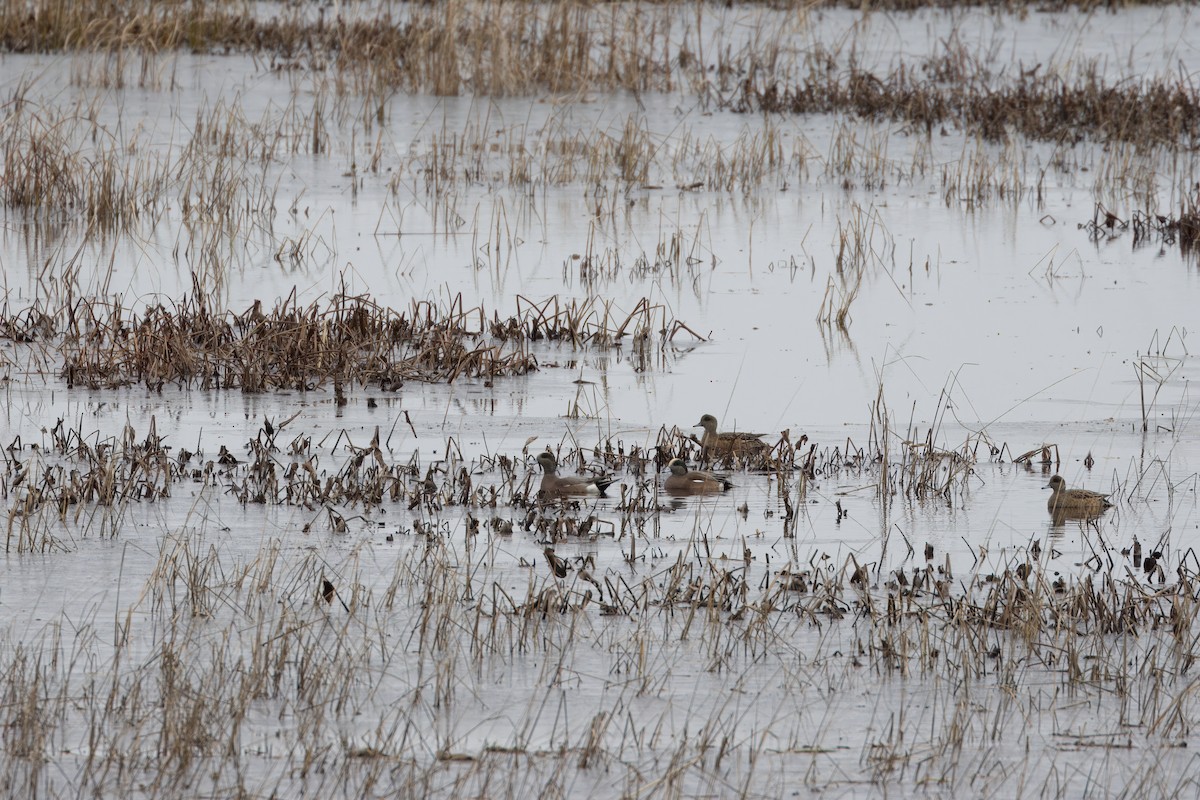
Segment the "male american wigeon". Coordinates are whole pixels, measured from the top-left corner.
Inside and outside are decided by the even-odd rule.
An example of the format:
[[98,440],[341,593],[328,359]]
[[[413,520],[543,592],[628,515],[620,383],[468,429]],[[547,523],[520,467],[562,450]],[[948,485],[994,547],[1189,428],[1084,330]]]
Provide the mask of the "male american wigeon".
[[667,491],[674,493],[681,493],[699,494],[720,492],[733,487],[732,482],[725,476],[703,471],[689,470],[685,461],[680,458],[673,458],[669,463],[671,474],[666,478],[664,485]]
[[717,432],[718,423],[716,417],[705,413],[695,427],[702,427],[704,431],[701,438],[701,445],[708,456],[720,456],[731,455],[744,458],[763,454],[771,448],[759,438],[767,434],[746,433],[733,431],[727,432]]
[[1108,499],[1108,495],[1084,489],[1068,489],[1065,479],[1059,475],[1053,475],[1045,488],[1052,489],[1052,494],[1047,503],[1048,510],[1053,514],[1099,514],[1113,505]]
[[544,472],[539,491],[550,497],[565,495],[575,495],[597,493],[603,496],[607,487],[614,483],[614,478],[610,476],[558,476],[557,471],[557,460],[553,452],[545,451],[538,455],[536,459]]

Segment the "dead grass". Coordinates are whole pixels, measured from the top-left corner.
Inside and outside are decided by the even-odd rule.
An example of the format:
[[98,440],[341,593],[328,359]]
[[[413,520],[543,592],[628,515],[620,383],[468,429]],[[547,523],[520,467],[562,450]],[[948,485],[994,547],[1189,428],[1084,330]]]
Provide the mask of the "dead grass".
[[995,85],[985,67],[972,60],[949,56],[916,66],[904,64],[881,76],[852,64],[836,72],[823,61],[794,83],[780,83],[771,72],[758,72],[744,83],[732,106],[735,110],[794,114],[849,113],[864,119],[885,118],[909,123],[931,134],[942,125],[990,140],[1002,140],[1015,134],[1037,141],[1070,142],[1089,140],[1102,143],[1123,141],[1193,148],[1200,137],[1200,101],[1194,87],[1178,81],[1109,84],[1095,66],[1072,79],[1029,71],[1010,84]]
[[356,8],[335,19],[297,6],[272,17],[253,13],[240,3],[165,4],[134,3],[117,6],[104,2],[67,3],[60,0],[41,0],[30,10],[29,4],[9,0],[0,7],[0,50],[16,53],[79,51],[103,52],[188,50],[199,52],[264,54],[278,68],[336,69],[345,87],[381,99],[389,88],[454,95],[467,91],[496,95],[526,93],[535,87],[557,93],[604,86],[639,91],[671,88],[674,80],[669,20],[677,14],[670,6],[644,5],[592,9],[584,5],[452,1],[363,16]]
[[[952,404],[944,391],[928,428],[896,422],[881,381],[866,444],[816,445],[782,430],[752,465],[742,480],[774,480],[787,516],[763,517],[759,541],[679,512],[658,494],[659,472],[671,457],[700,458],[693,431],[663,427],[654,447],[615,438],[557,448],[562,465],[622,472],[621,495],[603,512],[581,499],[544,501],[529,451],[465,458],[451,439],[434,454],[395,456],[392,435],[414,423],[397,412],[392,432],[315,434],[290,419],[265,420],[252,438],[215,452],[189,452],[156,424],[106,437],[85,432],[82,421],[46,420],[41,441],[5,443],[0,484],[14,569],[32,569],[81,545],[71,537],[124,538],[130,561],[115,577],[121,593],[60,611],[50,596],[4,599],[11,613],[33,612],[0,633],[0,727],[8,792],[15,796],[449,796],[578,795],[596,787],[629,796],[776,796],[784,782],[815,794],[938,791],[984,797],[1066,794],[1063,763],[1113,793],[1182,794],[1196,776],[1167,762],[1187,741],[1197,708],[1191,675],[1200,623],[1200,563],[1193,552],[1156,554],[1161,571],[1148,570],[1135,541],[1132,562],[1113,547],[1063,570],[1052,541],[956,560],[932,548],[897,559],[830,546],[799,547],[795,525],[812,479],[875,482],[882,507],[894,497],[952,504],[966,496],[977,460],[1005,453],[982,433],[948,446],[941,425]],[[391,393],[404,381],[500,380],[538,367],[542,350],[630,347],[636,369],[654,368],[669,342],[701,337],[649,299],[627,310],[600,298],[520,300],[510,317],[451,298],[392,310],[364,294],[226,312],[210,301],[228,242],[245,228],[243,167],[271,160],[277,139],[222,108],[198,119],[183,208],[214,268],[191,296],[146,307],[76,296],[0,314],[0,331],[32,374],[51,369],[76,387],[171,386],[246,391],[332,388],[332,404],[362,402],[361,385]],[[353,47],[376,92],[405,81],[441,92],[527,90],[529,80],[572,92],[584,84],[667,87],[681,69],[655,21],[670,9],[449,3],[418,8],[411,30],[426,61],[411,68],[394,59],[392,31],[339,31],[332,21],[297,23],[276,61],[315,57],[296,42],[313,35]],[[0,23],[29,47],[220,47],[259,47],[272,38],[233,5],[103,7],[42,4],[43,19],[9,2]],[[132,215],[153,213],[158,186],[112,178],[102,158],[94,175],[60,126],[14,105],[13,206],[87,212],[90,225],[120,227]],[[833,282],[821,324],[845,332],[862,277],[895,265],[890,234],[857,206],[832,245]],[[802,161],[769,126],[727,150],[692,139],[688,149],[711,166],[696,179],[707,189],[745,192]],[[563,149],[595,160],[571,179],[645,182],[661,153],[643,120],[632,115],[601,142],[563,141]],[[233,500],[251,522],[233,535],[259,535],[258,517],[293,510],[278,536],[227,549],[205,519],[140,538],[130,518],[189,501],[198,507]],[[830,152],[828,176],[854,174],[879,187],[891,170],[881,141],[840,139]],[[716,263],[712,252],[673,233],[630,269],[678,279],[692,263]],[[975,140],[959,172],[944,179],[955,197],[981,203],[1013,179],[993,172]],[[330,111],[317,104],[280,148],[325,155]],[[570,268],[587,284],[619,277],[626,264],[590,243]],[[453,188],[472,144],[436,148],[430,185]],[[626,52],[582,31],[595,13],[646,53]],[[1194,248],[1197,209],[1189,200],[1166,231]],[[580,392],[576,415],[602,414],[602,401]],[[514,240],[493,218],[497,254]],[[1079,767],[1085,748],[1105,750],[1104,760]],[[515,164],[513,182],[535,180],[528,164]],[[1052,458],[1050,444],[1013,459]]]
[[0,179],[0,204],[28,212],[50,212],[101,232],[126,228],[142,214],[157,207],[169,178],[169,165],[151,156],[130,164],[126,152],[133,143],[114,140],[107,130],[95,123],[95,109],[84,106],[66,113],[35,107],[25,99],[31,87],[23,82],[0,111],[0,156],[3,162],[3,175]]
[[481,323],[481,315],[461,308],[416,304],[408,314],[391,311],[364,297],[337,296],[324,305],[300,306],[293,295],[265,313],[258,302],[241,315],[218,312],[209,305],[208,292],[199,291],[174,307],[154,306],[139,314],[130,314],[119,304],[81,303],[65,326],[59,350],[63,358],[63,376],[69,385],[116,386],[139,383],[158,389],[165,384],[210,389],[238,389],[250,393],[282,388],[308,390],[331,384],[373,384],[391,390],[410,380],[452,381],[461,376],[490,378],[524,373],[536,368],[536,359],[526,353],[471,341],[479,335],[465,327],[470,317]]
[[[332,385],[341,396],[343,387],[372,385],[391,392],[407,381],[450,382],[463,378],[482,379],[486,385],[498,378],[524,374],[539,367],[530,345],[542,341],[563,343],[575,348],[616,346],[627,339],[637,348],[663,348],[678,335],[694,336],[686,325],[670,317],[665,307],[642,300],[629,312],[621,312],[614,303],[595,299],[565,301],[555,297],[536,303],[520,297],[515,315],[506,318],[464,305],[460,296],[444,304],[416,300],[403,312],[379,305],[367,295],[352,296],[341,294],[303,307],[293,293],[267,312],[260,301],[241,314],[217,310],[199,283],[191,296],[173,304],[151,304],[140,312],[125,308],[120,301],[74,300],[70,295],[57,307],[33,306],[0,318],[0,330],[13,341],[27,343],[61,360],[61,374],[69,386],[108,387],[142,384],[158,392],[165,386],[262,392],[277,389],[310,390]],[[649,357],[643,359],[646,369],[654,363]]]
[[[665,137],[640,110],[599,129],[578,129],[568,111],[531,131],[519,124],[498,132],[486,111],[457,130],[444,126],[413,150],[390,154],[382,136],[396,94],[417,91],[476,91],[477,80],[462,59],[515,75],[478,77],[490,95],[552,91],[577,92],[668,85],[684,60],[672,47],[697,49],[699,23],[671,4],[594,8],[458,2],[414,9],[401,23],[386,17],[374,28],[408,27],[436,57],[430,65],[391,52],[397,45],[356,39],[386,33],[304,20],[292,11],[288,32],[325,57],[278,79],[290,89],[287,101],[250,120],[237,102],[202,107],[169,153],[148,146],[135,131],[109,129],[97,124],[100,91],[61,111],[32,104],[30,83],[18,84],[0,119],[5,170],[0,183],[0,201],[44,222],[84,224],[93,236],[151,226],[172,208],[184,216],[186,233],[179,250],[214,289],[248,237],[272,229],[278,208],[297,199],[277,198],[279,166],[300,153],[330,158],[335,141],[375,141],[347,164],[352,190],[388,165],[387,188],[402,203],[417,185],[433,198],[434,228],[459,229],[464,222],[457,209],[461,187],[502,185],[522,189],[583,184],[596,195],[596,217],[619,214],[624,192],[664,189],[750,194],[806,178],[816,154],[805,138],[771,115],[723,142],[701,137],[683,124]],[[974,208],[996,199],[1012,202],[1044,186],[1045,169],[1035,178],[1020,137],[1055,141],[1060,155],[1083,138],[1128,144],[1127,157],[1107,159],[1100,174],[1105,195],[1126,191],[1145,199],[1155,194],[1158,171],[1145,166],[1146,153],[1188,146],[1196,137],[1194,91],[1183,82],[1166,80],[1106,86],[1096,65],[1080,67],[1073,79],[1030,72],[1005,86],[978,59],[948,45],[946,54],[877,77],[852,65],[840,70],[837,56],[817,48],[806,56],[807,78],[792,78],[798,67],[779,52],[783,31],[755,33],[764,50],[736,49],[721,54],[722,69],[696,74],[689,85],[719,107],[793,114],[831,111],[869,120],[903,119],[926,135],[913,138],[911,160],[890,157],[896,131],[840,124],[824,156],[823,175],[847,187],[880,188],[940,170],[944,201]],[[146,38],[148,59],[179,42],[166,36],[167,23],[183,6],[155,7],[153,25],[128,8],[122,35]],[[56,4],[39,24],[81,27],[102,51],[110,22],[87,28],[87,12]],[[956,127],[968,134],[961,158],[933,163],[928,140],[940,126]],[[139,69],[150,86],[174,83],[157,63],[118,60],[102,77],[81,81],[106,88],[122,83],[112,70]],[[434,44],[465,30],[515,41],[476,45],[451,58]],[[551,62],[540,77],[526,69],[542,37],[559,58],[595,60],[589,67]],[[315,245],[301,237],[267,244],[281,262],[303,263]],[[652,36],[651,66],[630,66],[634,57],[603,56],[611,47],[633,48],[641,31]],[[363,69],[374,71],[365,83],[330,65],[365,55]],[[254,20],[199,26],[218,39],[222,26],[268,24]],[[207,5],[187,12],[220,16],[233,6]],[[727,75],[744,75],[726,91],[712,88]],[[480,57],[497,47],[513,53],[499,60]],[[682,31],[666,45],[662,31],[673,25]],[[552,84],[579,74],[577,87]],[[187,20],[176,20],[178,31],[197,27]],[[1069,159],[1059,156],[1053,162],[1070,171]],[[374,74],[395,67],[397,75]]]
[[[818,43],[804,57],[806,73],[800,77],[783,29],[755,29],[749,41],[703,58],[706,40],[693,8],[674,3],[583,5],[455,1],[372,13],[350,7],[336,19],[298,7],[270,16],[252,13],[240,4],[124,4],[39,0],[34,6],[9,0],[0,6],[0,50],[14,53],[76,51],[119,53],[136,50],[154,54],[183,49],[205,52],[264,54],[277,69],[300,67],[315,74],[331,70],[334,93],[360,96],[359,118],[368,126],[384,120],[386,103],[397,91],[496,96],[533,94],[572,95],[590,91],[674,91],[684,87],[738,110],[793,113],[849,113],[861,118],[903,120],[929,134],[945,124],[992,141],[1017,133],[1035,140],[1066,142],[1078,140],[1195,143],[1199,118],[1195,88],[1175,79],[1108,85],[1096,64],[1082,66],[1073,79],[1029,69],[1002,85],[981,57],[950,41],[943,53],[878,76],[851,63],[838,69],[838,59]],[[622,177],[631,183],[644,179],[642,133],[633,126],[616,138]],[[730,186],[732,177],[755,173],[756,166],[716,161],[708,184]],[[782,155],[769,130],[762,140],[746,145],[755,163],[776,160]],[[927,7],[928,3],[896,2],[877,7],[898,10]],[[1060,4],[1095,9],[1108,3],[1082,2]],[[141,83],[157,68],[143,60]],[[1008,10],[1017,14],[1028,5],[1013,2]],[[751,28],[755,5],[747,4]]]
[[[670,501],[660,494],[660,477],[667,462],[676,456],[701,464],[702,447],[692,432],[663,427],[653,448],[608,437],[588,447],[575,443],[559,445],[556,455],[563,469],[626,476],[618,489],[615,519],[597,515],[588,502],[571,497],[557,502],[538,496],[539,473],[530,451],[465,459],[452,438],[434,455],[395,457],[396,440],[419,434],[407,414],[396,416],[389,431],[376,430],[368,442],[342,431],[321,436],[297,428],[296,415],[286,419],[264,419],[256,434],[237,448],[206,452],[168,446],[153,419],[145,435],[126,425],[120,435],[101,439],[60,418],[48,431],[48,441],[26,445],[18,440],[7,452],[8,469],[0,478],[0,495],[10,504],[7,549],[11,552],[44,552],[71,548],[77,536],[115,537],[133,507],[160,503],[201,488],[220,491],[243,506],[304,508],[311,517],[305,528],[346,534],[360,514],[393,507],[418,516],[413,531],[421,531],[458,507],[466,515],[468,537],[503,527],[530,532],[543,542],[590,540],[606,535],[635,541],[658,536]],[[734,482],[761,480],[765,471],[776,479],[786,538],[793,535],[799,507],[806,501],[805,485],[816,478],[877,482],[884,503],[896,496],[954,502],[963,490],[983,441],[971,439],[955,451],[936,445],[932,429],[923,442],[892,443],[890,415],[879,412],[879,433],[873,433],[868,447],[824,447],[784,430],[770,448],[747,458],[729,456],[716,465],[722,469],[755,470]],[[336,383],[332,400],[339,405],[350,402]],[[988,446],[987,457],[1001,457],[1007,448]]]
[[[530,542],[541,530],[497,532],[434,524],[398,534],[385,568],[359,544],[329,560],[322,550],[271,539],[239,559],[222,552],[201,532],[171,532],[143,561],[113,619],[54,617],[44,630],[5,643],[0,706],[11,780],[38,795],[60,785],[62,771],[103,793],[139,797],[178,793],[318,792],[325,796],[412,793],[458,796],[465,787],[513,787],[533,776],[566,792],[600,763],[625,786],[649,790],[669,779],[690,792],[719,779],[722,762],[749,762],[739,781],[768,795],[782,770],[805,764],[815,785],[843,787],[846,769],[875,786],[920,785],[925,768],[951,772],[962,762],[1012,765],[1011,752],[995,753],[996,736],[1030,751],[1094,744],[1160,752],[1187,737],[1200,589],[1194,556],[1172,562],[1170,582],[1132,575],[1124,558],[1078,577],[1056,575],[1052,545],[1039,543],[959,565],[929,549],[884,572],[877,563],[815,550],[771,563],[756,551],[694,531],[689,546],[622,564],[605,545],[598,556]],[[548,693],[560,704],[589,693],[599,698],[585,714],[558,715],[553,732],[541,725]],[[853,725],[823,723],[845,691],[875,706]],[[1056,760],[1038,755],[1021,769],[1028,783],[1053,787]],[[736,699],[770,677],[780,689],[759,691],[782,705],[776,711]],[[1061,723],[1051,734],[1029,724],[1031,704]],[[506,683],[506,712],[501,720],[487,713],[498,681]],[[704,693],[676,685],[698,671],[706,677]],[[482,719],[491,727],[483,739],[470,737]],[[709,757],[671,759],[676,748]],[[687,723],[677,718],[676,704],[687,704]],[[998,787],[980,796],[1009,796]],[[638,766],[650,754],[657,767]]]
[[852,203],[845,223],[839,218],[837,239],[832,244],[834,262],[818,312],[817,322],[827,327],[835,326],[845,333],[851,322],[850,308],[857,296],[867,276],[895,268],[895,239],[887,229],[876,208],[864,209],[856,203]]
[[1153,247],[1178,246],[1183,257],[1196,263],[1200,241],[1200,191],[1186,194],[1180,201],[1177,213],[1158,213],[1148,209],[1137,209],[1127,218],[1120,216],[1099,203],[1095,204],[1093,217],[1080,225],[1094,241],[1105,241],[1118,239],[1127,234],[1131,234],[1131,245],[1133,249],[1149,246]]
[[0,202],[39,226],[62,224],[81,228],[87,237],[101,239],[111,234],[152,228],[172,203],[177,203],[186,231],[192,232],[190,246],[182,248],[194,257],[199,272],[214,271],[211,265],[225,260],[230,244],[256,230],[269,229],[276,212],[276,200],[268,172],[279,156],[303,150],[304,143],[320,139],[321,122],[284,115],[251,121],[244,118],[241,109],[220,103],[197,111],[191,134],[178,149],[150,147],[139,130],[111,129],[98,121],[103,94],[87,95],[65,108],[42,106],[28,99],[35,86],[23,82],[0,110],[0,154],[5,168],[0,178]]

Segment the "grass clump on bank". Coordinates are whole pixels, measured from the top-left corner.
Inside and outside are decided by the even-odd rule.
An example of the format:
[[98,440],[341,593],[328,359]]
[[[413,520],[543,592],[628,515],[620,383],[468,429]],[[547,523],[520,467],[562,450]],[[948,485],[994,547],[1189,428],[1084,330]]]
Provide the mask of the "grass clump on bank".
[[103,389],[141,383],[157,391],[170,384],[181,388],[236,389],[250,393],[283,389],[308,391],[332,384],[340,395],[343,386],[374,385],[391,392],[407,381],[450,382],[463,378],[490,380],[522,375],[539,368],[530,344],[544,340],[574,347],[613,347],[630,338],[635,349],[666,344],[679,333],[695,336],[687,326],[669,317],[666,308],[643,299],[627,314],[610,302],[592,299],[530,301],[522,298],[513,317],[489,316],[483,307],[466,308],[460,295],[443,304],[416,300],[404,312],[380,305],[368,295],[337,294],[326,301],[301,305],[294,292],[266,312],[260,300],[240,315],[214,308],[209,293],[198,287],[178,304],[150,303],[140,312],[126,308],[119,297],[111,301],[67,297],[56,310],[37,305],[0,317],[0,332],[15,342],[39,345],[46,357],[38,363],[61,359],[61,375],[69,385]]

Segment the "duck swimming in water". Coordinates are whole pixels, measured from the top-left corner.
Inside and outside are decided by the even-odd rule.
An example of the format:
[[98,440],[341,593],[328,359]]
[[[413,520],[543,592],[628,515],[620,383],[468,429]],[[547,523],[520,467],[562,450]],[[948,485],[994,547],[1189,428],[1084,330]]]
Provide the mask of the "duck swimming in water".
[[760,439],[764,434],[749,433],[733,431],[727,432],[717,432],[718,423],[716,417],[705,413],[695,427],[704,428],[700,442],[706,455],[716,457],[731,455],[744,458],[765,454],[771,447]]
[[1088,515],[1099,514],[1113,505],[1108,499],[1108,495],[1085,489],[1069,489],[1064,478],[1059,475],[1054,475],[1045,488],[1052,489],[1052,494],[1047,503],[1048,510],[1054,515]]
[[546,451],[539,454],[536,459],[544,471],[539,491],[549,497],[568,495],[597,494],[604,496],[606,490],[615,480],[610,476],[561,476],[557,474],[558,461],[552,452]]
[[673,458],[669,463],[671,474],[666,478],[664,485],[667,491],[674,493],[704,494],[725,491],[733,486],[732,482],[725,476],[703,471],[689,470],[685,461],[680,458]]

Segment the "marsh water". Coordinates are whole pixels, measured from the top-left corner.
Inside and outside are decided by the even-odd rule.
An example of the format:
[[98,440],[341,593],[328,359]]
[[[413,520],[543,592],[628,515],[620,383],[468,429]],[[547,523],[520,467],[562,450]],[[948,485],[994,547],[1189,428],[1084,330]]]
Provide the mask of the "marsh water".
[[[932,130],[853,114],[736,114],[715,89],[490,96],[395,92],[375,118],[326,74],[241,54],[4,54],[0,94],[35,114],[88,120],[138,173],[174,163],[199,128],[241,130],[228,175],[177,180],[165,203],[103,236],[69,216],[49,221],[6,207],[0,250],[9,313],[66,296],[120,300],[132,313],[202,292],[217,309],[320,303],[340,292],[405,312],[416,302],[507,317],[534,303],[592,302],[618,325],[646,301],[654,323],[645,342],[527,342],[540,367],[527,375],[348,387],[341,403],[330,385],[253,393],[212,388],[72,385],[27,342],[4,341],[9,549],[0,579],[8,669],[10,702],[52,721],[33,753],[8,742],[8,795],[190,792],[200,796],[293,794],[495,796],[546,790],[569,796],[874,796],[892,791],[940,796],[1156,796],[1196,790],[1192,641],[1146,619],[1135,632],[1098,634],[1081,652],[1016,656],[1001,625],[977,638],[930,622],[920,656],[857,626],[871,601],[847,595],[834,612],[762,601],[781,574],[834,582],[865,564],[877,603],[897,574],[928,567],[954,586],[973,587],[1031,557],[1051,581],[1090,582],[1102,571],[1138,597],[1171,590],[1197,563],[1197,398],[1189,391],[1200,266],[1177,242],[1089,222],[1177,212],[1198,181],[1194,154],[1134,143],[991,141],[949,125]],[[156,436],[204,464],[224,446],[244,465],[271,420],[281,468],[299,458],[284,444],[305,436],[325,478],[378,436],[380,457],[449,482],[461,465],[478,488],[505,484],[501,456],[536,484],[535,454],[547,447],[595,462],[604,446],[652,454],[663,438],[695,436],[702,413],[731,428],[814,447],[815,471],[732,468],[730,492],[679,499],[659,492],[663,474],[618,470],[607,497],[578,499],[562,515],[595,519],[587,536],[529,530],[526,503],[460,504],[415,504],[239,502],[239,468],[172,483],[168,495],[42,516],[33,553],[13,545],[26,497],[15,477],[67,461],[50,432],[60,423],[91,444]],[[790,12],[737,5],[685,13],[672,22],[714,54],[779,29],[798,63],[819,44],[838,62],[879,70],[951,51],[979,59],[999,86],[1033,67],[1069,76],[1092,68],[1113,84],[1170,75],[1191,86],[1200,70],[1199,23],[1188,6],[1095,11]],[[745,593],[740,610],[614,600],[614,587],[669,586],[681,569],[736,572]],[[1112,497],[1102,517],[1054,523],[1044,486],[1052,474]],[[948,453],[935,491],[895,476],[934,450]],[[195,212],[215,192],[232,192],[234,212],[209,225]],[[231,688],[265,659],[276,688]],[[547,545],[572,563],[571,577],[556,582],[543,555]],[[639,151],[632,175],[594,153]],[[1135,540],[1165,567],[1146,574],[1131,555]],[[138,706],[147,685],[187,698]],[[165,740],[199,729],[186,760]],[[558,601],[588,593],[590,600],[559,613]],[[271,651],[289,629],[302,643]],[[187,705],[196,729],[170,717]]]

